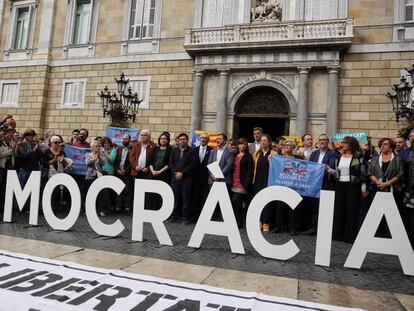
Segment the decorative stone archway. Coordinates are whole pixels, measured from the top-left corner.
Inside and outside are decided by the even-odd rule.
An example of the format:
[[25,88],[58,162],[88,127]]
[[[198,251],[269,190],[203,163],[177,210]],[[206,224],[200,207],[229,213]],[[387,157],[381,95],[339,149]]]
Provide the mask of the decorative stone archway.
[[277,136],[289,134],[290,117],[289,116],[289,104],[287,99],[281,92],[274,88],[262,85],[249,89],[239,97],[234,107],[233,133],[233,137],[247,137],[251,138],[251,131],[254,127],[258,126],[263,128],[264,132],[270,134],[274,140]]
[[290,120],[292,115],[295,115],[296,109],[296,101],[290,91],[282,85],[276,82],[267,80],[255,81],[245,85],[234,94],[230,102],[231,112],[233,116],[233,129],[232,133],[233,137],[247,137],[251,139],[251,132],[252,128],[258,126],[262,127],[265,132],[271,135],[273,139],[280,135],[284,135],[289,134]]

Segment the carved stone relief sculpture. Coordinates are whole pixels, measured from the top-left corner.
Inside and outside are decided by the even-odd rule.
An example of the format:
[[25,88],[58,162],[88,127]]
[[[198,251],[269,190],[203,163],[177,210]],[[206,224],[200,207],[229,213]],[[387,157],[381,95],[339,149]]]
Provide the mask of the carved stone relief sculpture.
[[282,13],[282,9],[281,4],[279,0],[256,0],[256,7],[251,9],[251,20],[253,23],[264,22],[270,22],[281,21]]

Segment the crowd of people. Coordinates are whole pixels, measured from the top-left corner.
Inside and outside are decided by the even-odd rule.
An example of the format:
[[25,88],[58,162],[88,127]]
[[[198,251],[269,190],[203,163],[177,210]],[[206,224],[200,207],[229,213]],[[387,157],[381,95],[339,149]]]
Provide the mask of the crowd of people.
[[[222,133],[217,136],[215,149],[209,146],[210,134],[204,133],[199,136],[198,146],[194,148],[189,145],[189,136],[185,133],[179,134],[172,144],[170,133],[164,132],[159,136],[156,144],[151,138],[151,131],[143,129],[137,139],[127,134],[122,137],[122,145],[116,145],[107,137],[97,137],[88,142],[88,129],[74,130],[71,139],[65,142],[62,137],[53,131],[48,131],[43,138],[33,130],[26,130],[21,134],[16,131],[16,123],[10,115],[0,123],[0,160],[1,206],[4,198],[7,170],[16,170],[23,187],[32,171],[41,171],[42,188],[51,176],[57,173],[70,171],[73,160],[65,156],[65,144],[81,148],[91,148],[91,152],[85,155],[86,170],[85,175],[73,175],[79,186],[84,201],[87,190],[94,180],[103,175],[115,175],[125,183],[125,188],[119,196],[111,190],[103,190],[97,203],[97,212],[103,218],[107,213],[132,212],[134,179],[154,179],[163,181],[171,185],[175,198],[174,210],[168,222],[196,223],[214,180],[225,182],[231,199],[238,226],[243,228],[250,199],[267,186],[271,156],[276,154],[324,164],[326,168],[321,189],[335,191],[333,230],[333,239],[352,243],[377,192],[392,192],[412,244],[414,245],[414,129],[409,134],[409,148],[404,137],[379,139],[378,150],[369,142],[362,146],[352,135],[344,137],[339,147],[332,143],[326,134],[321,134],[315,143],[311,134],[302,135],[303,146],[298,147],[295,141],[279,137],[274,141],[258,127],[253,129],[254,142],[249,144],[247,138],[229,139]],[[306,197],[294,211],[282,202],[271,202],[263,210],[260,221],[260,228],[265,232],[315,235],[317,226],[319,199]],[[69,198],[62,186],[52,195],[52,205],[57,209],[70,205]],[[161,197],[154,194],[147,194],[146,209],[160,209],[162,202]],[[220,179],[210,174],[207,165],[217,161],[224,176]],[[377,236],[389,237],[390,233],[384,221],[377,230]],[[217,208],[213,218],[220,221],[220,212]]]

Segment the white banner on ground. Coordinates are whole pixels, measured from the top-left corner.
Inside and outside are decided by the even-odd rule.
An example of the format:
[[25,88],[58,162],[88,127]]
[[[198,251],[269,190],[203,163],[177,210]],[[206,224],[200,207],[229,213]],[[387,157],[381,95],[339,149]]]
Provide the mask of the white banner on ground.
[[109,270],[41,258],[27,255],[8,252],[0,250],[0,310],[40,310],[44,311],[67,310],[116,310],[153,311],[157,310],[172,311],[218,310],[235,311],[261,310],[265,311],[278,310],[287,311],[298,310],[343,311],[351,309],[270,296],[249,292],[244,292],[188,283],[123,272],[118,270]]

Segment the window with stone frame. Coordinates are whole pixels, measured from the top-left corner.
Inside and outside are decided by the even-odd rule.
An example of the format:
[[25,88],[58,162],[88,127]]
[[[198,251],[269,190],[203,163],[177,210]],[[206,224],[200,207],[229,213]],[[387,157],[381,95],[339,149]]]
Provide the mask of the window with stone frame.
[[338,10],[339,0],[305,0],[304,10],[304,19],[309,21],[314,20],[323,20],[334,19],[338,18]]
[[18,107],[19,92],[20,86],[20,81],[18,80],[2,80],[4,81],[0,81],[0,108],[3,107]]
[[83,108],[84,104],[86,88],[86,79],[79,79],[75,80],[63,80],[62,91],[61,104],[61,108]]
[[90,26],[92,9],[92,0],[77,0],[74,7],[75,12],[73,16],[73,31],[71,43],[74,44],[84,44],[88,43],[89,39]]
[[36,9],[36,5],[35,1],[31,2],[25,1],[15,1],[12,3],[10,19],[9,36],[7,44],[7,50],[19,50],[30,49],[32,46],[34,34],[35,20]]
[[68,0],[66,24],[64,39],[64,45],[82,46],[83,45],[95,43],[97,28],[97,23],[100,0]]
[[153,38],[155,35],[155,29],[156,15],[157,5],[156,0],[132,0],[131,3],[129,33],[129,39],[142,39]]
[[393,27],[394,33],[394,41],[399,41],[414,40],[414,0],[399,0],[394,2],[394,7],[395,13],[394,15],[395,19],[394,21],[395,23]]
[[127,88],[131,87],[133,93],[137,92],[138,96],[138,98],[143,101],[139,104],[139,108],[149,108],[150,87],[151,83],[151,77],[149,76],[138,76],[134,77],[129,77],[129,82],[127,86]]

